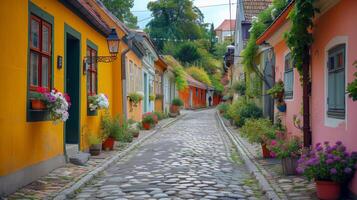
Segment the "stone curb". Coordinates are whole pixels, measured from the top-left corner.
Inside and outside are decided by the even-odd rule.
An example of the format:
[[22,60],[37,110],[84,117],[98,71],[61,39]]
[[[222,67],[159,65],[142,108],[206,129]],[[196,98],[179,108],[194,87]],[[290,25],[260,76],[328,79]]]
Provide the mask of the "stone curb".
[[273,188],[269,183],[257,165],[251,158],[249,155],[249,152],[240,140],[239,138],[235,137],[234,136],[228,128],[227,128],[217,110],[216,115],[223,129],[227,134],[237,149],[249,171],[249,172],[253,174],[259,183],[261,188],[265,193],[266,197],[270,199],[271,200],[281,200],[281,199],[277,194]]
[[121,158],[127,155],[138,146],[154,135],[158,132],[163,128],[165,128],[171,125],[185,116],[185,114],[183,114],[159,127],[146,135],[145,137],[141,138],[128,146],[126,149],[115,155],[110,159],[91,171],[68,188],[65,189],[60,192],[55,196],[52,198],[55,200],[63,200],[68,199],[68,197],[72,195],[79,189],[90,181],[101,172],[103,171],[115,163]]

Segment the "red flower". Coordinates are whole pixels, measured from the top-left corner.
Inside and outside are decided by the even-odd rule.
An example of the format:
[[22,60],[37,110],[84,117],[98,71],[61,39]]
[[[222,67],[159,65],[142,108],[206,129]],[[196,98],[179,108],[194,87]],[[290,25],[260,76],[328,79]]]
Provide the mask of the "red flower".
[[66,93],[64,93],[64,96],[70,108],[71,104],[71,101],[70,96]]
[[37,92],[43,94],[47,92],[49,90],[47,88],[43,87],[38,87],[36,90]]

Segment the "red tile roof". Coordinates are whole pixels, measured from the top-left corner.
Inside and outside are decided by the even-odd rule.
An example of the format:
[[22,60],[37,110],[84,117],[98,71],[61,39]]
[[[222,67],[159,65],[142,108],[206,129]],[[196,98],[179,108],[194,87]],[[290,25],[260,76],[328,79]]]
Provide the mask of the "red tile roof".
[[225,19],[215,30],[215,31],[219,30],[217,31],[227,31],[231,30],[234,31],[235,29],[236,20],[234,18],[233,20]]
[[207,89],[207,85],[199,81],[198,81],[191,76],[187,74],[186,73],[186,78],[189,85],[192,86],[202,89]]
[[251,22],[253,16],[257,16],[260,12],[266,9],[272,2],[272,0],[243,0],[243,4],[245,19],[245,21],[247,21]]

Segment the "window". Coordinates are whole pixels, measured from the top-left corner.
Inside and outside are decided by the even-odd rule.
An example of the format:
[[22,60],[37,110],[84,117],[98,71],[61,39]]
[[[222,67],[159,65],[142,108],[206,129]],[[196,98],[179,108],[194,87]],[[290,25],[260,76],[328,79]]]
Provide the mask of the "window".
[[29,68],[30,90],[35,90],[39,87],[43,87],[49,90],[51,89],[51,82],[52,50],[52,25],[46,21],[34,15],[31,15],[30,26],[30,57],[29,61],[30,63]]
[[98,77],[97,79],[98,74],[96,58],[97,56],[97,50],[94,49],[89,46],[87,46],[87,56],[89,60],[89,65],[87,71],[87,94],[88,96],[92,96],[97,94],[97,83]]
[[293,63],[291,58],[291,54],[290,53],[285,56],[285,64],[284,81],[285,99],[292,99],[293,97],[293,90],[294,78]]
[[135,77],[134,72],[135,74],[134,69],[134,64],[132,60],[130,60],[129,63],[129,89],[130,87],[129,91],[131,92],[135,92],[135,88],[134,75]]
[[345,119],[345,44],[341,44],[333,48],[328,51],[328,61],[327,65],[328,71],[328,87],[327,91],[328,93],[327,100],[328,108],[327,113],[328,117],[340,119]]
[[196,88],[196,96],[198,96],[198,88]]

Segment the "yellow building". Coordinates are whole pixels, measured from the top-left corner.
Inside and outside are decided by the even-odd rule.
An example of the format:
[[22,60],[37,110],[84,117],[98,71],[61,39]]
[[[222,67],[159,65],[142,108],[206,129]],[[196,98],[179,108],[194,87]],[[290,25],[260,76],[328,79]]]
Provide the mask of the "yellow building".
[[[27,1],[19,0],[3,1],[0,10],[1,22],[0,45],[3,49],[0,66],[0,86],[2,93],[0,108],[0,160],[0,196],[14,191],[18,188],[29,183],[39,177],[64,164],[66,159],[66,148],[71,144],[76,149],[84,151],[88,148],[87,137],[89,132],[99,134],[101,115],[105,112],[101,110],[92,112],[88,109],[88,96],[101,93],[107,95],[110,105],[108,111],[113,114],[123,114],[123,109],[122,82],[122,56],[128,45],[122,40],[115,60],[107,63],[93,61],[99,56],[110,56],[107,37],[111,32],[111,28],[115,28],[119,38],[123,39],[128,33],[119,21],[110,14],[101,4],[94,0],[81,1],[61,0],[33,0]],[[29,94],[38,87],[43,87],[68,93],[71,98],[72,105],[69,110],[69,119],[65,122],[55,124],[49,120],[48,111],[33,110],[30,103]],[[136,56],[129,52],[125,55],[129,58]],[[93,62],[84,62],[90,58]]]
[[157,61],[155,61],[155,76],[154,85],[155,99],[155,103],[154,110],[157,112],[164,112],[164,98],[163,79],[164,73],[166,70],[168,66],[165,62],[161,56],[160,55]]

